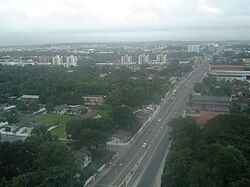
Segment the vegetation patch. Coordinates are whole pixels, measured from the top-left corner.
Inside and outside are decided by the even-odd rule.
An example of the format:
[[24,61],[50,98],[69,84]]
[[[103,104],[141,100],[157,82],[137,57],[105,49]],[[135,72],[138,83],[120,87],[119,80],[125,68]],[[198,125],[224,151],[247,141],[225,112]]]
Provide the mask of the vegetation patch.
[[50,131],[50,134],[54,137],[63,137],[65,134],[66,125],[65,124],[61,124],[59,125],[55,128]]
[[46,124],[57,125],[62,124],[64,125],[71,119],[73,118],[69,116],[57,115],[53,115],[48,114],[40,116],[34,120],[35,123]]
[[172,135],[173,140],[171,149],[166,160],[164,172],[162,178],[162,186],[216,186],[250,186],[250,166],[249,162],[250,154],[250,143],[249,139],[250,135],[249,116],[241,115],[222,115],[216,117],[211,120],[202,128],[199,127],[192,118],[183,118],[172,121],[173,128]]

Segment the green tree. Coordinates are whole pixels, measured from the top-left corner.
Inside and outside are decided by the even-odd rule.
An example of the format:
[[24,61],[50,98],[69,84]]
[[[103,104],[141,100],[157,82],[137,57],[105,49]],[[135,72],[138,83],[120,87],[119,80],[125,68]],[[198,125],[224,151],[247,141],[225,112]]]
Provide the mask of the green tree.
[[51,167],[72,167],[73,165],[73,161],[72,156],[70,152],[67,147],[63,144],[59,142],[45,142],[39,146],[40,151],[41,150],[39,154],[39,159],[38,159],[36,164],[39,169],[39,170],[43,170],[47,169]]
[[152,96],[152,102],[155,104],[159,105],[161,101],[161,95],[157,94],[159,93],[154,93]]
[[47,112],[50,113],[51,113],[54,107],[55,106],[51,103],[47,103],[45,106]]
[[214,155],[212,156],[207,158],[207,162],[210,167],[212,168],[213,174],[213,178],[217,178],[217,181],[220,181],[218,186],[228,186],[232,180],[233,181],[236,178],[241,176],[242,174],[246,172],[247,164],[247,160],[241,152],[236,148],[232,146],[225,146],[218,144],[212,144],[208,147],[207,151],[207,155]]
[[187,177],[189,181],[189,186],[194,187],[202,186],[205,187],[211,187],[211,186],[215,187],[219,187],[219,185],[214,181],[212,175],[211,177],[211,172],[212,172],[210,168],[206,163],[202,163],[196,160],[196,161],[193,162],[191,167],[187,175]]
[[188,181],[186,177],[185,176],[186,174],[189,170],[191,166],[193,161],[192,154],[192,150],[188,149],[182,149],[182,150],[171,152],[170,152],[168,157],[166,161],[166,167],[164,173],[162,177],[163,178],[162,182],[162,186],[188,186]]
[[20,101],[21,102],[18,102],[16,106],[18,111],[25,112],[29,109],[28,108],[27,105]]
[[17,110],[13,109],[10,111],[4,112],[1,114],[1,118],[5,120],[4,121],[6,120],[9,124],[14,123],[20,122],[19,121],[19,116]]
[[12,186],[14,187],[18,187],[23,186],[21,187],[39,186],[43,187],[50,186],[58,187],[65,186],[73,186],[72,174],[70,174],[70,172],[67,168],[63,167],[53,167],[46,171],[44,171],[28,172],[18,176],[13,179],[13,183]]
[[76,140],[77,142],[78,147],[85,147],[93,153],[95,153],[99,148],[104,146],[106,142],[113,132],[114,129],[112,120],[109,118],[104,116],[99,119],[83,118],[70,120],[66,125],[66,132],[72,136],[72,139]]
[[124,129],[131,131],[133,133],[135,133],[138,129],[139,127],[138,120],[135,114],[134,114],[132,109],[127,106],[121,105],[123,106],[119,106],[113,107],[110,113],[110,114],[114,121],[117,128]]
[[32,132],[31,133],[37,136],[46,135],[48,133],[47,130],[47,126],[45,125],[36,125],[32,130]]
[[170,123],[173,128],[171,136],[173,140],[171,148],[166,160],[165,166],[162,178],[162,186],[219,186],[249,186],[250,167],[249,160],[250,156],[249,141],[246,137],[250,137],[249,116],[234,114],[232,115],[224,115],[218,116],[210,120],[201,129],[192,118],[183,118],[175,119]]

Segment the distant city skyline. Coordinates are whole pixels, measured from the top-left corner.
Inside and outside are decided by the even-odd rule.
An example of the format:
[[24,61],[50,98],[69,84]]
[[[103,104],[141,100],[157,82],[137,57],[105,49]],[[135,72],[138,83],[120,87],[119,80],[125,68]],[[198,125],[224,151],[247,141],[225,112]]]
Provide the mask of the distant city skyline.
[[229,40],[250,40],[250,11],[249,0],[243,0],[239,1],[233,0],[191,0],[187,1],[183,0],[104,0],[52,0],[54,1],[45,0],[41,1],[37,0],[0,0],[0,45],[18,45],[35,44],[58,43],[83,42],[143,41],[169,40],[188,41]]

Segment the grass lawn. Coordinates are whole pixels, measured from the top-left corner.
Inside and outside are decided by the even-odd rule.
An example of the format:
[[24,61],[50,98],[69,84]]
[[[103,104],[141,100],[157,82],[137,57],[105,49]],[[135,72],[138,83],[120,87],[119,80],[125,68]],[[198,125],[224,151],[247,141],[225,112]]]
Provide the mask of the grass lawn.
[[57,125],[61,124],[65,124],[73,117],[68,116],[58,115],[51,115],[48,114],[40,116],[34,120],[35,123],[46,124]]
[[59,126],[50,131],[51,135],[57,137],[62,137],[65,133],[66,123],[73,117],[68,116],[58,115],[51,115],[48,114],[40,116],[34,120],[35,123],[46,124],[51,126],[56,125],[58,125]]
[[51,135],[55,137],[61,137],[65,135],[65,131],[66,125],[64,124],[60,124],[62,125],[57,125],[59,126],[50,131]]

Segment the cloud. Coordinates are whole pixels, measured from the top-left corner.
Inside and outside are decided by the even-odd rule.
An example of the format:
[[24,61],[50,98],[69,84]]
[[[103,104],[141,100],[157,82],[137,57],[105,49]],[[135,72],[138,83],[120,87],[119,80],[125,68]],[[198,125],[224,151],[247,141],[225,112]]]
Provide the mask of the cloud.
[[218,9],[220,8],[209,6],[205,0],[200,0],[202,1],[199,1],[198,5],[198,9],[203,12],[210,13],[218,13],[222,10]]
[[[15,38],[19,36],[28,41],[32,37],[38,36],[42,40],[47,41],[57,37],[55,36],[60,34],[61,40],[84,38],[83,35],[90,38],[102,38],[97,36],[101,33],[110,34],[109,39],[114,35],[115,40],[120,36],[124,36],[141,39],[139,32],[144,32],[143,37],[147,35],[152,38],[156,32],[163,38],[168,36],[173,38],[174,34],[179,37],[186,34],[188,35],[193,32],[187,32],[197,30],[203,32],[208,29],[221,29],[225,28],[233,30],[236,28],[249,28],[250,24],[250,17],[249,0],[242,0],[237,2],[234,0],[157,0],[0,0],[0,42],[3,38],[3,35]],[[163,31],[172,34],[163,35]],[[206,36],[201,32],[200,36]],[[4,41],[7,41],[5,37]]]

